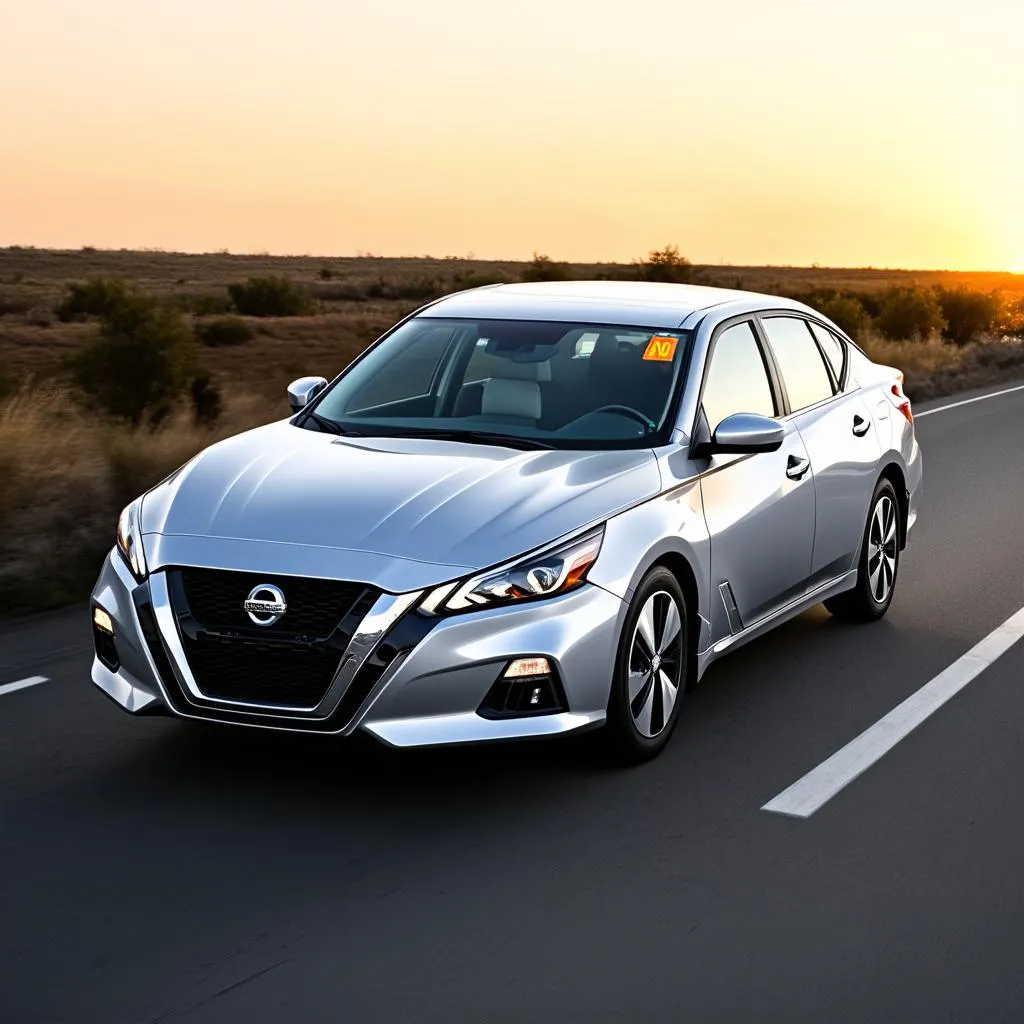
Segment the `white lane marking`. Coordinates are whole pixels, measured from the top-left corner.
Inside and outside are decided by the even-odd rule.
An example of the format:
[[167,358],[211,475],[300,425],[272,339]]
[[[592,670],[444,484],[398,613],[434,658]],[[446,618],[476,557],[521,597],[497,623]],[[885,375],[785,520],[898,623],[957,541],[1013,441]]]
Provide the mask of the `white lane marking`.
[[39,676],[33,676],[7,684],[0,685],[0,695],[13,692],[49,681],[47,677]]
[[965,687],[1024,635],[1024,609],[1023,607],[966,653],[849,743],[763,806],[762,810],[806,819],[875,763],[919,725]]
[[927,416],[977,402],[1024,390],[1024,385],[1019,385],[984,395],[951,403],[946,405],[918,412],[914,411],[914,420]]

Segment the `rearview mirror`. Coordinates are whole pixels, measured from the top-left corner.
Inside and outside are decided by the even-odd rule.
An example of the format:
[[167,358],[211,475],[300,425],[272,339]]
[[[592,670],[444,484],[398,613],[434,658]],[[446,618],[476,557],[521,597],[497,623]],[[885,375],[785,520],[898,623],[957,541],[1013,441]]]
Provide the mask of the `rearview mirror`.
[[318,376],[306,376],[293,381],[287,388],[288,401],[292,411],[297,412],[306,406],[328,383],[326,378]]
[[715,429],[708,450],[708,454],[750,454],[775,451],[780,448],[785,437],[785,427],[777,420],[763,415],[750,413],[736,413],[723,419]]

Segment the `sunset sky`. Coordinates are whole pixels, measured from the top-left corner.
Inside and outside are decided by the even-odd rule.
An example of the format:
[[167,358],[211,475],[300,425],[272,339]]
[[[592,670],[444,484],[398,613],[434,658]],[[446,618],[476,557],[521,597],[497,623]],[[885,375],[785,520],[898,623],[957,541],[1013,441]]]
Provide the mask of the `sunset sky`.
[[862,0],[855,4],[802,0],[632,0],[628,3],[526,0],[502,6],[471,0],[383,3],[321,0],[36,0],[7,7],[0,25],[0,245],[143,247],[204,251],[460,256],[528,258],[535,250],[568,260],[628,260],[671,242],[697,262],[825,264],[1024,270],[1024,5],[1014,0]]

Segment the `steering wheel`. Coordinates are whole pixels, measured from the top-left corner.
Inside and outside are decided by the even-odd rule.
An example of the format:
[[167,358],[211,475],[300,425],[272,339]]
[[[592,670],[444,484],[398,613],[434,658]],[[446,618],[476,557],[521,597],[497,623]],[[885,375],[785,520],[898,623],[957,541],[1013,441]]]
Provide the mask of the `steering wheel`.
[[618,404],[610,404],[592,411],[591,415],[608,412],[607,413],[619,414],[642,424],[646,433],[654,429],[656,425],[647,417],[634,408]]

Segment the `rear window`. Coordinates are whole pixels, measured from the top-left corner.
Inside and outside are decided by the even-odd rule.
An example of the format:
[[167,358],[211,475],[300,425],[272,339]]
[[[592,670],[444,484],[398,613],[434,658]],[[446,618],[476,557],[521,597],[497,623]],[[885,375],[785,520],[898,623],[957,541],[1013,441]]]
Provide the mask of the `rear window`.
[[832,332],[817,324],[811,323],[811,328],[834,373],[835,380],[842,385],[844,378],[844,373],[846,358],[846,344]]

